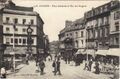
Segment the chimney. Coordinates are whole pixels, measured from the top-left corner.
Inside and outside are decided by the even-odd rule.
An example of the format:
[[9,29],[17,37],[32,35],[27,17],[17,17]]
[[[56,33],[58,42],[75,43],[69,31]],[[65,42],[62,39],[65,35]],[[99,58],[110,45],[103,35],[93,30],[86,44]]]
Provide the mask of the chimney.
[[72,21],[68,21],[68,19],[65,23],[65,27],[70,27],[72,25]]

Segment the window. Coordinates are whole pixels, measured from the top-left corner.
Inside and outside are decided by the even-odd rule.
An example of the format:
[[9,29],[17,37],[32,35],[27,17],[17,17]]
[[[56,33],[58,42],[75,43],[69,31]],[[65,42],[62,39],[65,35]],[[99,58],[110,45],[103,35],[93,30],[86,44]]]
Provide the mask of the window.
[[9,17],[6,17],[6,23],[9,23]]
[[24,28],[21,30],[24,32],[26,32],[26,29]]
[[105,17],[101,18],[101,25],[104,25],[104,18]]
[[76,46],[78,49],[78,41],[76,39]]
[[87,35],[87,39],[91,38],[90,37],[90,30],[88,30]]
[[26,22],[26,19],[23,19],[23,24],[27,23]]
[[108,5],[105,5],[104,7],[104,11],[107,11],[108,7]]
[[72,33],[70,33],[70,36],[72,36]]
[[119,31],[119,22],[115,22],[115,31]]
[[95,38],[99,37],[98,36],[98,30],[94,30],[95,32]]
[[114,14],[114,20],[120,19],[120,11],[116,11]]
[[115,26],[115,31],[119,31],[119,26]]
[[78,37],[78,32],[74,32],[76,33],[76,37]]
[[77,26],[77,24],[74,25]]
[[109,17],[105,17],[105,24],[108,24],[109,20]]
[[11,43],[13,43],[13,38],[11,38]]
[[19,39],[19,43],[21,43],[21,39]]
[[15,31],[18,31],[18,28],[15,28]]
[[9,38],[6,38],[6,44],[9,44]]
[[103,7],[101,7],[100,10],[101,14],[103,11]]
[[6,31],[10,31],[11,30],[7,27],[6,26]]
[[108,29],[106,27],[104,31],[105,33],[105,37],[107,37],[108,33]]
[[34,39],[31,40],[32,44],[34,44]]
[[23,39],[23,44],[26,44],[26,39]]
[[83,40],[81,40],[82,46],[83,44]]
[[15,25],[16,24],[18,23],[18,19],[16,17],[14,20]]
[[102,29],[99,30],[100,37],[102,37]]
[[68,37],[68,34],[67,35]]
[[81,37],[83,37],[83,31],[81,31]]
[[115,40],[117,45],[118,43],[119,45],[119,38],[116,37]]
[[34,20],[31,20],[31,24],[34,24]]
[[18,44],[18,40],[19,39],[15,38],[15,44]]

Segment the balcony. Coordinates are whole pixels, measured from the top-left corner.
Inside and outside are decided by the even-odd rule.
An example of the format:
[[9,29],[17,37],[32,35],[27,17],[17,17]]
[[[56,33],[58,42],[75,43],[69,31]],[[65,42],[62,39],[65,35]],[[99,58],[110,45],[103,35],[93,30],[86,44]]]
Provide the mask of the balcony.
[[120,30],[118,29],[119,30],[112,31],[111,34],[120,34]]
[[[15,25],[20,26],[28,26],[30,24],[22,24],[18,23]],[[9,21],[9,23],[5,22],[3,22],[3,24],[8,25],[14,25],[14,23],[10,23]],[[38,26],[34,24],[35,25],[32,24],[31,26]]]
[[111,45],[108,47],[113,48],[119,48],[120,46],[119,44],[115,44],[117,45]]

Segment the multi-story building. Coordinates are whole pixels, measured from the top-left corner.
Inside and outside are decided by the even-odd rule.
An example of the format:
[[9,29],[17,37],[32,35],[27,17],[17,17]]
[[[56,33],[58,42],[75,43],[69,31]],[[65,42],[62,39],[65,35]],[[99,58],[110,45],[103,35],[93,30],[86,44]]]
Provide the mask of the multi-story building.
[[[27,50],[27,44],[30,42],[27,42],[28,33],[27,32],[28,27],[29,23],[32,30],[31,39],[32,37],[32,53],[35,54],[38,50],[39,49],[43,49],[43,35],[44,37],[43,26],[44,22],[43,21],[37,12],[33,11],[33,8],[31,7],[24,7],[15,5],[11,0],[8,0],[7,4],[5,4],[3,8],[0,11],[0,26],[1,30],[2,34],[0,37],[1,44],[2,43],[7,45],[6,51],[5,49],[5,54],[10,54],[10,53],[13,49],[13,41],[15,44],[15,53],[18,54],[25,54],[25,53]],[[13,32],[15,37],[13,39]]]
[[[86,39],[87,43],[87,48],[90,49],[94,50],[93,52],[95,55],[95,52],[102,55],[106,55],[104,54],[108,52],[104,51],[107,49],[108,51],[109,47],[112,47],[113,45],[118,47],[119,42],[117,41],[119,41],[118,37],[119,35],[117,30],[119,30],[119,24],[118,20],[120,19],[118,19],[119,14],[115,15],[114,15],[116,12],[119,13],[117,10],[119,10],[119,1],[112,1],[110,2],[109,2],[103,5],[99,6],[95,8],[92,8],[90,11],[86,12],[84,16],[86,21],[86,25],[87,37],[86,36],[87,40]],[[116,16],[117,18],[116,20],[113,20],[113,16]],[[115,33],[115,28],[117,29]],[[98,50],[98,52],[95,51]],[[114,31],[114,35],[113,33]],[[111,38],[111,42],[110,40]],[[100,53],[99,51],[100,49]],[[114,25],[115,24],[117,25]],[[115,45],[116,44],[118,45]]]
[[87,38],[87,42],[88,48],[95,49],[93,48],[106,49],[108,48],[109,40],[109,27],[110,29],[109,25],[110,21],[109,23],[110,13],[110,3],[106,3],[108,4],[105,4],[101,6],[94,8],[91,10],[85,13],[85,15],[84,15],[86,20],[86,24]]
[[[72,43],[73,48],[81,49],[86,47],[87,49],[86,53],[87,52],[93,56],[96,54],[106,55],[107,53],[106,49],[107,50],[111,48],[116,47],[118,48],[120,46],[119,39],[119,24],[120,26],[119,16],[120,12],[119,11],[119,1],[115,0],[117,1],[111,1],[107,3],[92,9],[86,12],[85,11],[84,18],[84,22],[81,22],[84,24],[78,23],[82,21],[78,20],[77,20],[73,22],[69,21],[66,21],[66,27],[60,32],[59,36],[61,43],[61,48],[65,48],[66,46],[64,44],[64,40],[69,37],[70,38],[71,38],[73,42]],[[85,21],[85,25],[84,23]],[[86,38],[86,42],[85,40]]]
[[120,3],[118,2],[113,2],[115,1],[111,2],[111,5],[112,9],[111,7],[110,20],[110,48],[120,48],[119,45],[120,47],[120,7],[119,9]]
[[[110,41],[109,39],[110,45],[109,44],[110,48],[108,52],[109,55],[118,56],[115,58],[114,56],[113,60],[117,60],[115,59],[119,60],[120,52],[119,53],[120,49],[120,2],[118,1],[112,1],[111,4],[110,20]],[[116,53],[113,53],[114,52]],[[118,62],[119,64],[119,61]]]
[[66,21],[66,25],[64,29],[60,31],[59,38],[60,44],[60,48],[64,50],[65,49],[68,47],[68,43],[67,45],[65,41],[68,40],[70,40],[71,45],[73,49],[78,49],[76,50],[80,49],[82,52],[83,50],[82,49],[85,49],[86,45],[86,35],[84,23],[84,19],[82,18],[80,19],[78,19],[72,22],[73,21]]

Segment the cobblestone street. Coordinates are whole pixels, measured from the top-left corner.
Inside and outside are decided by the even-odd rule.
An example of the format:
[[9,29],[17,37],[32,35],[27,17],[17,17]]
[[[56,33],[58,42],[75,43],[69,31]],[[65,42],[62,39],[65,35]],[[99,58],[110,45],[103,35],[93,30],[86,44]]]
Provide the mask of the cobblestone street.
[[110,76],[102,74],[98,75],[95,74],[91,72],[83,70],[83,67],[85,66],[81,65],[76,67],[77,66],[72,66],[69,64],[65,64],[65,62],[63,61],[61,61],[61,71],[62,75],[56,75],[55,77],[52,71],[53,71],[52,65],[52,61],[46,61],[45,64],[46,62],[45,73],[44,75],[40,75],[40,72],[36,72],[37,68],[35,65],[35,62],[31,61],[30,63],[29,61],[29,65],[25,65],[19,72],[14,75],[10,75],[9,74],[8,79],[110,79]]

